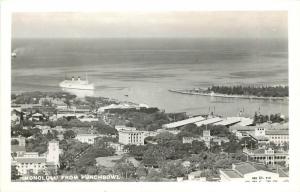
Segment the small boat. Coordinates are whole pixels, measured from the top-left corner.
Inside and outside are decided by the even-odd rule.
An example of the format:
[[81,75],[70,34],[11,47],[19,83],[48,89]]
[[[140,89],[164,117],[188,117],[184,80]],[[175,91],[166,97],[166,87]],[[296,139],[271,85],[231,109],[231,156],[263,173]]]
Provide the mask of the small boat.
[[16,57],[17,56],[16,52],[12,52],[11,55],[12,57]]

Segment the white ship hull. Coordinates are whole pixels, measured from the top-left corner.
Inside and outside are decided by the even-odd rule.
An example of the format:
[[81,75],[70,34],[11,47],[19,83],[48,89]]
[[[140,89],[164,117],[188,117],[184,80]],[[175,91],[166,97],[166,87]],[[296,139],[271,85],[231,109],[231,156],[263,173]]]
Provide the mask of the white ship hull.
[[81,82],[75,81],[77,82],[66,80],[62,82],[58,85],[62,88],[70,89],[85,90],[94,90],[94,84],[90,84],[85,81],[79,81]]

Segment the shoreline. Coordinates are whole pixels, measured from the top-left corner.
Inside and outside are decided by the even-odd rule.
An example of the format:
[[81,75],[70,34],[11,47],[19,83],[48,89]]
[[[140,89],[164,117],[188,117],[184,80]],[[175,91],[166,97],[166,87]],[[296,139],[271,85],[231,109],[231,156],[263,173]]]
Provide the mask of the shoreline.
[[196,95],[205,96],[216,97],[229,98],[233,98],[250,99],[267,100],[277,100],[288,101],[288,97],[262,97],[246,95],[230,95],[214,93],[207,93],[195,92],[188,90],[180,90],[170,89],[167,91],[181,94],[192,95]]

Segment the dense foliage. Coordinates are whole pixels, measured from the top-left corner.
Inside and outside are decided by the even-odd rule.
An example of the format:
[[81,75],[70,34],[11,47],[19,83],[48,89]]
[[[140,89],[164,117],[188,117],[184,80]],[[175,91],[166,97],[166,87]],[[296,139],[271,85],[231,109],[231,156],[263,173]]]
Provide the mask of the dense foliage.
[[212,92],[229,95],[248,95],[262,97],[288,97],[289,95],[289,90],[288,86],[255,86],[212,86],[207,89],[208,92]]
[[37,91],[35,92],[26,92],[19,94],[11,94],[11,98],[14,103],[17,104],[38,104],[40,98],[48,97],[59,98],[67,100],[70,100],[76,98],[76,96],[66,92],[41,92]]
[[142,130],[153,131],[161,128],[162,125],[166,123],[170,122],[168,115],[163,112],[146,113],[142,112],[135,112],[127,111],[127,112],[120,114],[116,113],[113,117],[110,117],[111,121],[111,124],[120,125],[124,125],[137,128],[138,130]]
[[255,113],[254,115],[253,124],[256,125],[254,124],[259,124],[264,123],[269,121],[273,123],[279,123],[285,121],[285,119],[281,117],[281,115],[280,114],[276,114],[264,115]]
[[97,141],[94,145],[90,145],[86,143],[82,143],[76,140],[70,139],[66,140],[64,140],[60,141],[60,145],[63,151],[63,152],[60,157],[60,171],[64,173],[64,174],[69,173],[74,173],[72,172],[83,174],[97,174],[96,160],[94,160],[98,157],[102,157],[114,155],[115,151],[114,149],[107,146],[101,139]]

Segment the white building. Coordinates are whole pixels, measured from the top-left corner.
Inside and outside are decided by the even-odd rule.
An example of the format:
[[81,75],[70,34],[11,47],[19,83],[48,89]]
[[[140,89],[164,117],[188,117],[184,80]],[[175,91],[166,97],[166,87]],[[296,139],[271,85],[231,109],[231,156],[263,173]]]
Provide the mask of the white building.
[[113,104],[106,106],[102,107],[101,106],[98,110],[99,113],[103,113],[107,110],[112,109],[126,109],[135,108],[139,106],[130,105],[132,104],[123,103],[121,104]]
[[47,173],[51,170],[57,171],[56,170],[59,165],[59,156],[60,152],[59,148],[59,144],[58,142],[53,140],[48,143],[48,150],[45,154],[41,155],[40,155],[36,152],[26,152],[21,155],[14,158],[12,164],[15,165],[20,175],[33,174],[41,174],[39,173],[45,174],[49,174]]
[[249,134],[250,137],[258,143],[261,144],[265,144],[269,143],[269,140],[267,136],[266,138],[265,132],[265,128],[263,127],[255,127],[254,132]]
[[108,145],[114,149],[115,149],[116,154],[120,155],[128,151],[124,150],[124,145],[119,143],[108,142]]
[[273,171],[267,169],[264,165],[246,162],[244,162],[240,163],[232,164],[232,169],[219,169],[221,181],[225,181],[252,182],[271,182],[288,181],[288,175],[281,170],[277,170],[277,172],[273,172]]
[[18,157],[15,159],[16,163],[15,164],[19,174],[22,175],[33,173],[33,174],[44,173],[46,169],[46,158],[44,157],[39,157],[37,153],[35,156],[32,154],[29,156]]
[[255,128],[255,130],[254,135],[260,137],[261,136],[265,136],[265,128],[263,127],[259,127]]
[[192,143],[194,141],[201,141],[205,142],[205,144],[209,149],[210,147],[210,142],[212,138],[212,136],[210,134],[210,130],[204,130],[203,132],[203,136],[201,137],[202,136],[198,137],[183,137],[182,140],[183,143]]
[[265,132],[265,136],[269,139],[269,142],[272,142],[278,145],[283,145],[285,143],[289,143],[289,131],[288,129],[282,130],[278,130],[272,129],[274,130],[268,130]]
[[126,145],[144,145],[144,135],[143,131],[133,130],[120,130],[119,133],[119,143]]
[[55,140],[48,142],[48,150],[46,154],[47,161],[48,163],[52,162],[54,165],[58,166],[59,164],[59,156],[60,152],[59,147],[59,142]]
[[83,143],[94,144],[95,142],[95,138],[99,137],[99,135],[93,134],[77,134],[75,138],[76,139],[81,142]]
[[271,148],[267,149],[262,149],[250,150],[246,148],[244,148],[243,151],[244,154],[248,156],[249,159],[256,161],[261,162],[268,165],[274,165],[280,163],[284,163],[286,167],[289,163],[289,156],[288,152],[282,151],[275,151],[272,149]]

